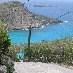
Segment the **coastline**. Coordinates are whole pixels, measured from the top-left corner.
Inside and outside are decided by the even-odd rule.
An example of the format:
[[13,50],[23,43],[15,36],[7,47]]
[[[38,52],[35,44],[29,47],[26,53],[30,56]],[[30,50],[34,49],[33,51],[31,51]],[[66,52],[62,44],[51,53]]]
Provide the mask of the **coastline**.
[[[57,20],[51,23],[47,22],[47,24],[45,21],[45,24],[41,24],[35,23],[36,24],[31,24],[31,30],[32,29],[40,28],[41,27],[42,28],[47,25],[53,25],[61,23],[63,23],[63,21],[61,20]],[[8,30],[9,31],[22,30],[29,30],[29,27],[30,25],[23,25],[25,26],[13,28]]]
[[36,14],[28,10],[29,9],[20,2],[18,1],[10,1],[12,2],[8,2],[0,4],[0,10],[1,8],[0,15],[0,21],[1,21],[6,24],[8,25],[6,27],[8,31],[15,30],[28,30],[28,29],[31,23],[31,28],[35,28],[33,29],[38,28],[42,26],[47,24],[48,22],[50,25],[54,24],[63,23],[63,21],[56,18],[49,17],[42,15]]
[[[21,27],[12,29],[8,31],[10,31],[21,30],[29,30],[29,26],[22,28]],[[36,26],[32,26],[31,24],[31,29],[41,28],[40,27],[42,28],[47,25],[49,25],[49,23],[45,24]]]

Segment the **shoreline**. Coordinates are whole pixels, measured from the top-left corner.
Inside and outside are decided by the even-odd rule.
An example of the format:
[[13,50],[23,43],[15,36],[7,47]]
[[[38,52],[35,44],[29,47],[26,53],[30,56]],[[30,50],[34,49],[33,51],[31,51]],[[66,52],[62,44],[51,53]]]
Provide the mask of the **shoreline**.
[[[0,20],[6,24],[8,25],[6,27],[8,31],[15,30],[28,30],[28,29],[31,23],[31,28],[35,28],[33,29],[38,28],[42,26],[42,29],[44,24],[45,26],[48,22],[50,25],[56,24],[63,23],[63,21],[57,18],[50,17],[48,16],[49,17],[46,16],[34,13],[28,10],[28,8],[20,2],[18,1],[12,1],[8,2],[0,4],[1,11],[0,12],[1,15]],[[2,17],[4,18],[1,18]]]
[[[11,29],[10,31],[21,30],[29,30],[29,28],[13,28],[15,29]],[[43,28],[43,26],[45,26],[48,24],[44,25],[41,25],[37,27],[31,27],[31,29],[41,28],[39,27]]]
[[[41,27],[41,28],[44,28],[44,26],[46,26],[46,25],[55,25],[56,23],[37,24],[37,25],[31,25],[31,29],[36,29],[36,28],[40,28]],[[8,31],[15,31],[15,30],[29,30],[29,25],[24,25],[24,27],[23,26],[22,27],[16,27],[17,28],[9,29]],[[60,23],[57,23],[57,24],[63,23],[63,21],[60,20]],[[22,28],[23,27],[23,28]]]

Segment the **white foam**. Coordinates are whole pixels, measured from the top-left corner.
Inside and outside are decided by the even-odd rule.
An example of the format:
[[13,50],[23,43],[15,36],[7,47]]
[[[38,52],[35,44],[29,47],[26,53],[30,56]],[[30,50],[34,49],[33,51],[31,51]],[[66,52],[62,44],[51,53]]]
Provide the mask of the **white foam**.
[[49,23],[45,24],[48,25],[49,25]]
[[44,26],[41,27],[44,28]]
[[10,30],[13,31],[15,30]]
[[24,29],[27,30],[29,29]]
[[35,29],[34,27],[33,29]]
[[64,23],[59,23],[62,24]]
[[66,23],[69,21],[64,21]]
[[23,28],[22,30],[24,30]]

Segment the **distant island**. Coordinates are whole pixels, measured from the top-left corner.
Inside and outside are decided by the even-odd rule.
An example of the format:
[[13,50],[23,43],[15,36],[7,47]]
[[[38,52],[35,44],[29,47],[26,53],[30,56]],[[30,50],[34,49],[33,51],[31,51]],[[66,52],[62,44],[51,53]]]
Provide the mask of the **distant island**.
[[59,7],[56,5],[54,6],[46,4],[36,4],[32,6],[37,7]]
[[8,30],[17,29],[28,29],[30,24],[31,24],[31,27],[34,28],[41,26],[48,23],[51,24],[60,23],[64,22],[63,21],[49,17],[37,14],[30,12],[27,8],[26,6],[25,8],[25,5],[18,1],[12,1],[8,2],[2,3],[0,5],[0,21],[4,23],[5,23],[5,25]]
[[35,4],[34,7],[48,7],[48,5],[45,5]]

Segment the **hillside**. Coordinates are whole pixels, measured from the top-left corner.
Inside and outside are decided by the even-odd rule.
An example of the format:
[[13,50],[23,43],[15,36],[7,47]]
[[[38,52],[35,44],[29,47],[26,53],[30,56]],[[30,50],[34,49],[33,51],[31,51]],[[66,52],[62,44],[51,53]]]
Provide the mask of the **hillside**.
[[8,30],[15,29],[23,29],[28,28],[30,24],[32,24],[32,28],[41,26],[42,25],[48,23],[52,24],[53,23],[59,23],[63,21],[56,19],[55,19],[48,17],[36,14],[33,13],[28,10],[26,6],[25,8],[25,4],[24,6],[21,2],[15,1],[11,1],[9,2],[0,4],[0,21],[1,21],[6,24],[7,24],[7,28]]
[[7,30],[5,26],[7,25],[5,24],[0,21],[0,32],[3,31],[5,31],[5,28]]

